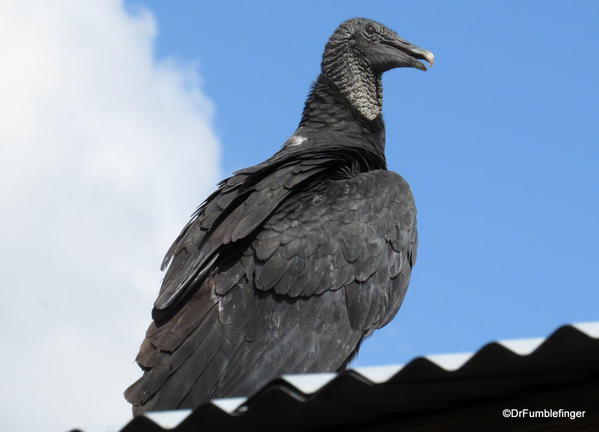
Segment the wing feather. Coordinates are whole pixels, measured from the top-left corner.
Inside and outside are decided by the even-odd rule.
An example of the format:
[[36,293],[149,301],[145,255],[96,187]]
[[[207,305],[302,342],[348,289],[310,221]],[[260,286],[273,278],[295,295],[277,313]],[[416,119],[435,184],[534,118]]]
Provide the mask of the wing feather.
[[[309,188],[298,187],[302,182],[318,175],[321,165],[285,166],[290,176],[302,173],[303,177],[294,181],[279,173],[268,181],[265,177],[247,184],[261,169],[246,170],[221,186],[223,197],[216,194],[185,228],[169,252],[172,259],[160,295],[165,295],[186,280],[192,280],[196,290],[167,321],[150,325],[136,361],[145,369],[144,375],[126,391],[126,398],[137,407],[134,412],[192,407],[209,398],[248,395],[265,382],[283,373],[305,373],[342,368],[356,352],[362,339],[376,328],[383,326],[395,315],[405,295],[416,248],[415,208],[409,188],[402,178],[385,170],[367,172],[352,178],[314,182]],[[202,281],[189,276],[205,270],[202,266],[210,254],[219,254]],[[255,199],[259,208],[247,203]],[[228,243],[238,246],[227,249]]]
[[191,287],[196,286],[214,266],[220,250],[225,246],[239,241],[251,235],[298,186],[323,172],[324,168],[319,165],[308,164],[304,166],[300,163],[285,162],[281,165],[264,165],[263,169],[250,174],[250,170],[243,171],[221,183],[219,190],[210,196],[206,202],[201,206],[168,251],[162,265],[163,269],[169,266],[158,297],[155,303],[155,310],[165,310],[186,295]]
[[413,263],[410,259],[416,246],[415,207],[408,185],[401,177],[388,171],[369,171],[352,179],[333,181],[319,189],[302,192],[286,203],[267,221],[252,243],[255,260],[256,287],[262,290],[271,290],[292,297],[307,297],[343,287],[347,288],[349,314],[355,327],[365,331],[382,326],[387,322],[384,318],[394,314],[386,308],[399,307],[394,295],[404,296],[406,290],[393,290],[393,280],[402,272],[407,274],[407,281]]

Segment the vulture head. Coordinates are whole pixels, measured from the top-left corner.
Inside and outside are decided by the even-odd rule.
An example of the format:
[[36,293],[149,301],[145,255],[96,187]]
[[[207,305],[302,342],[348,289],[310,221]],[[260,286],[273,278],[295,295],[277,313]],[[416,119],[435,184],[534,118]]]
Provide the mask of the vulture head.
[[359,113],[370,121],[380,115],[382,108],[382,92],[381,77],[382,73],[394,68],[408,67],[415,68],[425,71],[427,66],[419,60],[427,61],[432,67],[435,58],[430,51],[418,47],[403,39],[393,31],[378,22],[362,18],[355,18],[343,22],[336,30],[326,44],[321,66],[322,72],[344,95]]

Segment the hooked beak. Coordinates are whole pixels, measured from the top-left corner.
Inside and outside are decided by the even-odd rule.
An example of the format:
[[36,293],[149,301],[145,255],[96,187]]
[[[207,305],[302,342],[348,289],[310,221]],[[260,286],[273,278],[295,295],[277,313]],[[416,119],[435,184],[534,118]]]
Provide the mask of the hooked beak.
[[399,51],[409,58],[409,66],[425,71],[427,70],[426,65],[418,60],[423,60],[429,63],[430,67],[432,67],[434,63],[434,54],[428,50],[420,48],[410,43],[395,35],[396,36],[383,42]]

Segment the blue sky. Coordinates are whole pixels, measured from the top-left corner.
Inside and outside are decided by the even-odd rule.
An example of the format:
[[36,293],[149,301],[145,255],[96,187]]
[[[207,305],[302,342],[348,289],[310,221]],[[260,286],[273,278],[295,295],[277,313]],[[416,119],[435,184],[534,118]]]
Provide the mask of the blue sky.
[[396,319],[365,342],[355,365],[398,363],[420,354],[470,351],[493,339],[542,336],[563,323],[599,319],[599,202],[597,195],[599,180],[598,84],[599,3],[590,1],[420,2],[374,2],[352,1],[306,2],[168,2],[135,0],[128,3],[130,9],[140,5],[151,10],[158,22],[157,56],[197,62],[203,89],[215,105],[216,130],[222,146],[222,175],[265,159],[279,148],[296,127],[308,88],[317,75],[323,45],[336,26],[345,19],[359,15],[382,21],[408,40],[435,53],[437,61],[431,71],[394,70],[384,76],[384,114],[387,126],[387,151],[389,166],[410,182],[418,205],[420,242],[418,260],[407,297]]

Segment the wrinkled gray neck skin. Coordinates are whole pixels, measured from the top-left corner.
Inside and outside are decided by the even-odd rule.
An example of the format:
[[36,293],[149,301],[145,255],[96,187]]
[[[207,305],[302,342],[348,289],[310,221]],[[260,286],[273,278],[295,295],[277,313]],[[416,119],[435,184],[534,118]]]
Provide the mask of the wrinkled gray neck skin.
[[375,73],[365,59],[354,51],[347,35],[341,31],[333,35],[326,45],[321,66],[323,73],[335,84],[356,110],[368,120],[373,120],[381,114],[382,108],[382,81],[380,73]]

